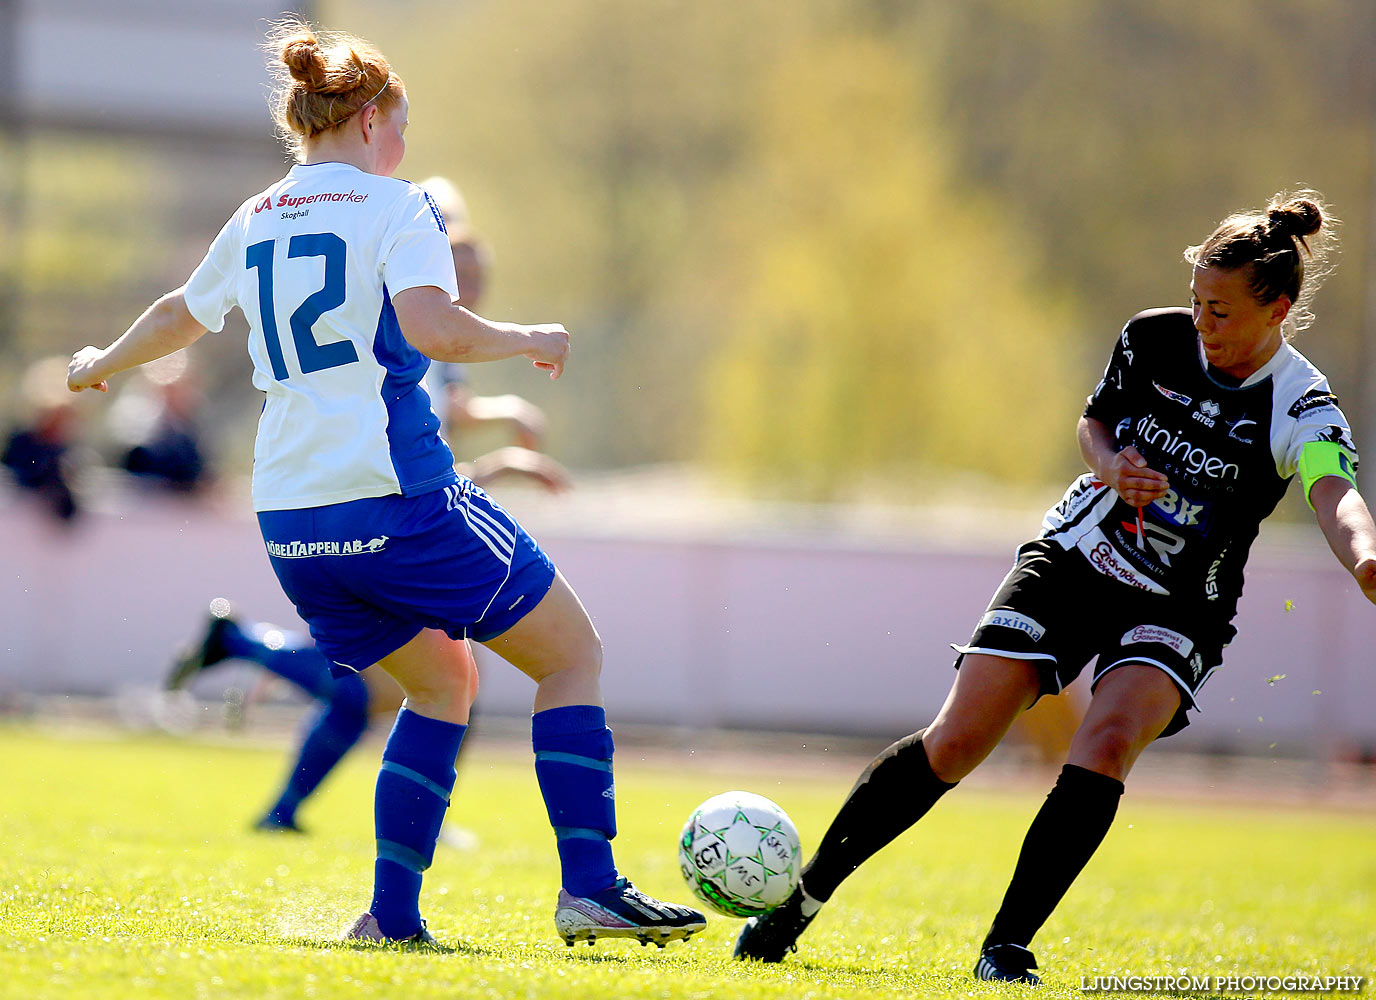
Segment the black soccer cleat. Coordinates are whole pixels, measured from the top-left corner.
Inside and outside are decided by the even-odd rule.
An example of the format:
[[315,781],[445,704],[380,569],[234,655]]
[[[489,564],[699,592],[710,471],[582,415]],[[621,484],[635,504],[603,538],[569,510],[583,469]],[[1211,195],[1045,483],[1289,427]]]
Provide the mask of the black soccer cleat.
[[238,629],[237,623],[232,616],[232,608],[229,602],[223,598],[216,598],[210,603],[209,610],[210,617],[203,637],[197,642],[189,644],[179,652],[164,682],[166,690],[178,690],[199,672],[223,661],[231,656],[225,644],[225,633],[230,629]]
[[643,893],[622,876],[609,888],[585,897],[574,896],[564,889],[560,891],[554,916],[557,933],[570,947],[578,940],[587,940],[590,945],[602,937],[634,938],[644,946],[652,942],[662,948],[671,940],[686,939],[706,926],[706,917],[695,909],[658,900]]
[[742,960],[753,960],[770,963],[780,962],[790,952],[796,952],[796,940],[810,924],[818,911],[806,915],[801,911],[804,898],[801,886],[795,888],[782,904],[768,913],[747,920],[739,934],[733,950],[733,957]]
[[1040,977],[1028,970],[1038,967],[1034,955],[1028,948],[1014,944],[1002,944],[985,947],[973,970],[977,979],[989,981],[1019,982],[1031,985],[1040,984]]

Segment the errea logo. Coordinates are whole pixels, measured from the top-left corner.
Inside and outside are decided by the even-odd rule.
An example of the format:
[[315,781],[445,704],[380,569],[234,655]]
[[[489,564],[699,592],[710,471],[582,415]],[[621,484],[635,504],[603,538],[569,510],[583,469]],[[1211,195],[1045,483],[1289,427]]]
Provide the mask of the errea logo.
[[1204,400],[1200,402],[1198,410],[1191,414],[1192,419],[1212,428],[1221,412],[1220,405],[1211,400]]

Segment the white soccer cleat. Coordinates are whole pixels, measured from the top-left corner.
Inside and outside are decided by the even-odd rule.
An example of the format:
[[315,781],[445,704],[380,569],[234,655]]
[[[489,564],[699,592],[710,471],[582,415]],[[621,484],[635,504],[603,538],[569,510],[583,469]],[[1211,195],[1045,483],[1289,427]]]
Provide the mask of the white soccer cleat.
[[640,892],[623,876],[612,886],[589,897],[577,897],[561,889],[555,911],[556,930],[569,947],[579,940],[587,940],[591,946],[599,937],[634,938],[646,945],[652,942],[663,948],[669,941],[685,939],[706,927],[706,918],[701,912],[681,905],[663,902]]

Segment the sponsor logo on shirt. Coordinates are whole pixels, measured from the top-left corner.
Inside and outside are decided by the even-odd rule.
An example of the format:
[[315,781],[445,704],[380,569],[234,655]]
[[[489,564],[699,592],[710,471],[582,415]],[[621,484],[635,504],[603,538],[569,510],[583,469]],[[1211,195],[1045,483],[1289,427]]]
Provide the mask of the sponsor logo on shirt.
[[1152,385],[1165,397],[1188,407],[1192,402],[1192,397],[1183,394],[1167,388],[1158,383],[1153,380]]
[[339,541],[311,541],[295,540],[283,542],[270,540],[265,542],[268,553],[271,557],[282,559],[297,559],[327,556],[345,556],[376,553],[384,549],[389,536],[383,535],[367,540],[358,539]]
[[1355,452],[1356,448],[1346,428],[1330,424],[1316,436],[1316,440],[1335,443],[1350,451]]
[[1147,625],[1138,625],[1123,635],[1120,644],[1125,646],[1140,643],[1160,643],[1168,646],[1185,658],[1193,651],[1193,641],[1184,635],[1163,627]]
[[1095,528],[1077,542],[1076,547],[1096,570],[1103,574],[1135,588],[1159,594],[1169,594],[1167,590],[1125,560],[1099,528]]
[[1191,418],[1211,428],[1215,425],[1215,419],[1219,416],[1221,409],[1217,403],[1211,400],[1204,400],[1199,405],[1199,409],[1191,414]]
[[1171,566],[1170,556],[1179,553],[1185,545],[1185,539],[1150,521],[1143,520],[1141,533],[1136,522],[1121,521],[1120,525],[1126,534],[1135,537],[1136,547],[1141,551],[1148,544],[1160,559],[1161,563],[1167,567]]
[[1219,599],[1220,592],[1217,575],[1227,553],[1227,546],[1218,555],[1208,569],[1205,582],[1205,596],[1207,600],[1212,601]]
[[1087,507],[1097,499],[1107,487],[1104,483],[1089,475],[1085,475],[1076,481],[1052,510],[1047,513],[1063,521],[1073,520]]
[[1257,422],[1250,419],[1242,418],[1233,423],[1229,430],[1228,437],[1248,445],[1252,444],[1254,439],[1250,436],[1245,436],[1240,433],[1241,429],[1247,426],[1257,426]]
[[1181,461],[1189,472],[1217,479],[1237,479],[1239,475],[1239,466],[1211,456],[1202,448],[1195,446],[1181,435],[1158,423],[1154,415],[1147,415],[1140,419],[1135,428],[1142,441],[1160,449],[1169,455]]
[[1287,412],[1290,417],[1297,418],[1311,410],[1326,407],[1336,408],[1338,404],[1337,397],[1331,392],[1317,388],[1308,391],[1292,404]]
[[1027,616],[1017,612],[1005,610],[995,610],[987,613],[981,621],[979,627],[995,626],[1013,629],[1024,632],[1036,642],[1043,637],[1045,630],[1043,626],[1035,620]]
[[344,202],[358,204],[367,200],[369,194],[359,194],[352,190],[348,192],[324,192],[298,197],[286,193],[278,195],[276,199],[269,195],[260,200],[254,207],[254,214],[273,209],[294,208],[299,206],[327,202]]

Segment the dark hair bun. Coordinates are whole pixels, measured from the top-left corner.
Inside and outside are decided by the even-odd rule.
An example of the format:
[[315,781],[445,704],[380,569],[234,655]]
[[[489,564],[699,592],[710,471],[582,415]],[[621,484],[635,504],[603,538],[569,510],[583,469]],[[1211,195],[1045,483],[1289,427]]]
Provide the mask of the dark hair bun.
[[304,84],[310,91],[319,91],[325,84],[328,76],[326,64],[314,33],[306,31],[283,40],[280,58],[294,79]]
[[1318,232],[1325,220],[1321,209],[1316,203],[1306,198],[1293,198],[1280,205],[1272,204],[1267,211],[1268,222],[1272,230],[1287,236],[1302,238],[1310,236]]

